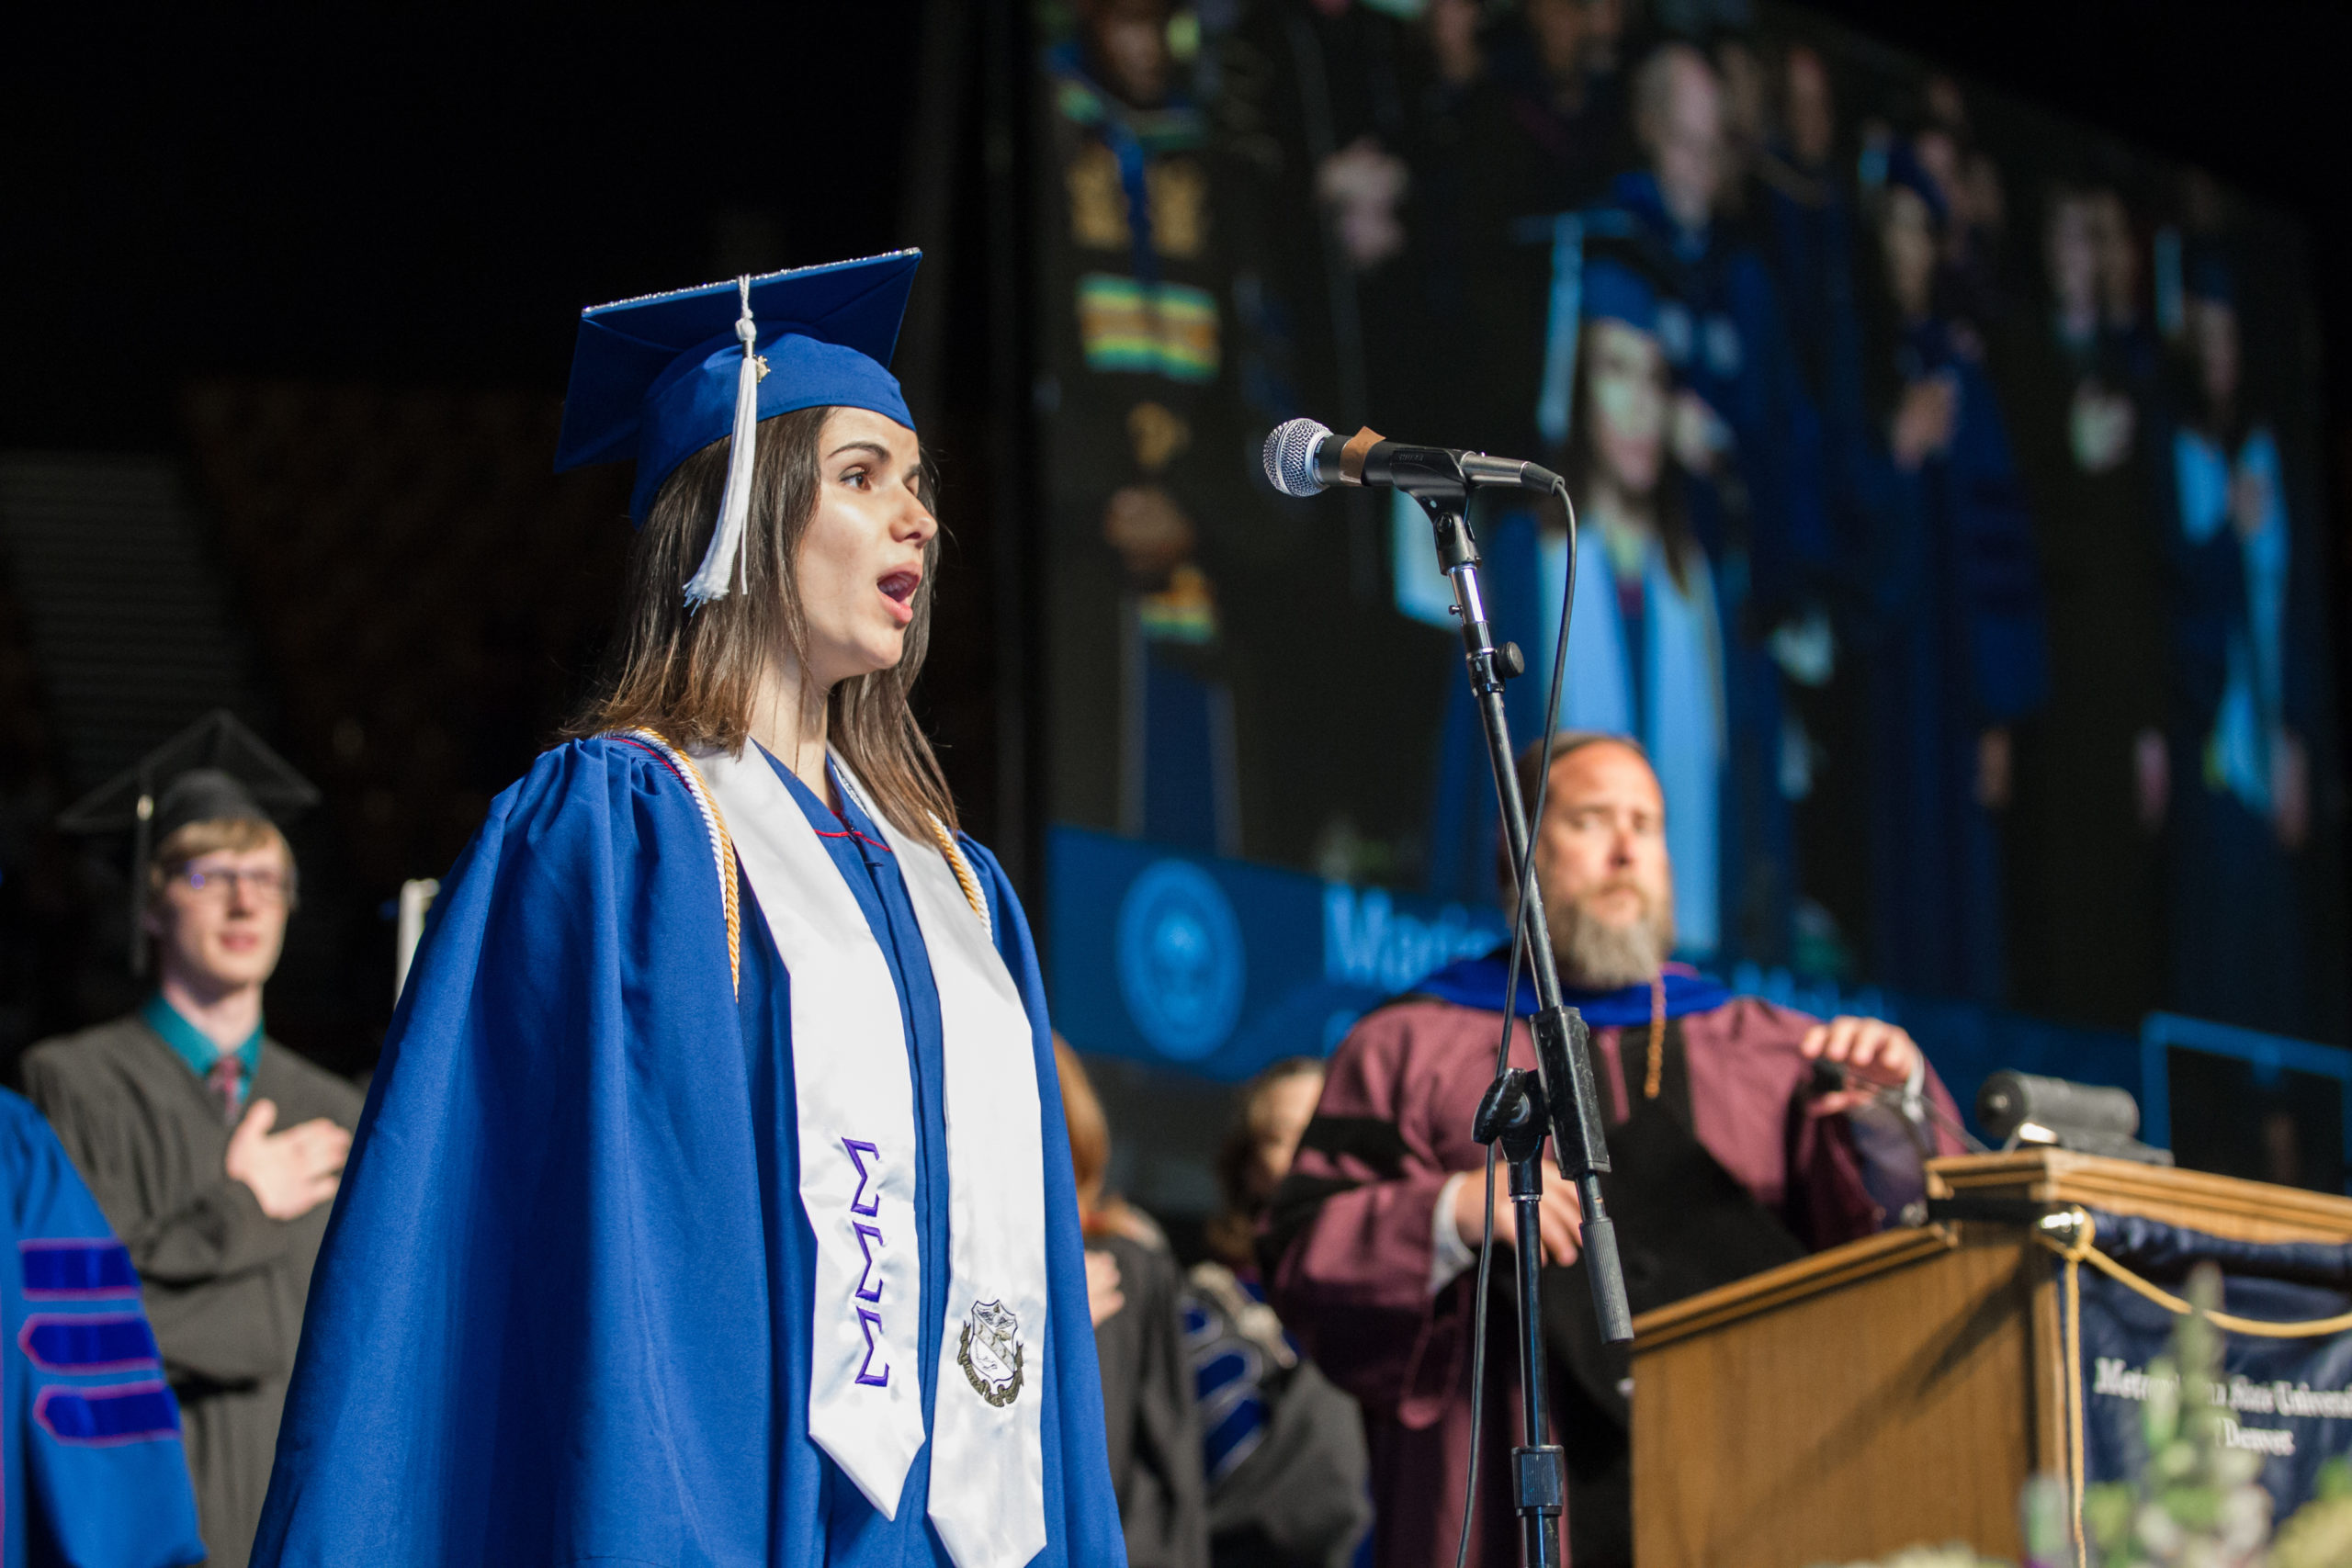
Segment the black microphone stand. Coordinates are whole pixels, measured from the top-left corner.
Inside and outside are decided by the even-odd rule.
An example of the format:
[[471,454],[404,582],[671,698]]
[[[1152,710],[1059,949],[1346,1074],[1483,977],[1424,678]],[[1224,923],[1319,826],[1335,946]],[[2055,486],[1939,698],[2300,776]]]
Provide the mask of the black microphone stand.
[[1521,1518],[1522,1562],[1529,1568],[1561,1568],[1563,1554],[1558,1522],[1566,1506],[1563,1450],[1548,1442],[1546,1353],[1543,1333],[1540,1230],[1542,1145],[1548,1131],[1561,1168],[1577,1187],[1582,1208],[1582,1247],[1601,1337],[1610,1344],[1630,1342],[1633,1334],[1614,1234],[1598,1178],[1611,1168],[1583,1020],[1565,1003],[1539,890],[1528,862],[1532,849],[1503,699],[1505,680],[1521,672],[1521,661],[1498,649],[1485,606],[1477,546],[1464,515],[1472,486],[1455,453],[1426,447],[1392,453],[1390,482],[1414,498],[1430,516],[1440,566],[1453,584],[1472,692],[1477,703],[1512,865],[1525,896],[1516,918],[1523,919],[1538,1007],[1532,1020],[1538,1073],[1507,1067],[1481,1101],[1474,1132],[1482,1145],[1500,1140],[1519,1227],[1516,1254],[1524,1443],[1513,1450],[1514,1506]]

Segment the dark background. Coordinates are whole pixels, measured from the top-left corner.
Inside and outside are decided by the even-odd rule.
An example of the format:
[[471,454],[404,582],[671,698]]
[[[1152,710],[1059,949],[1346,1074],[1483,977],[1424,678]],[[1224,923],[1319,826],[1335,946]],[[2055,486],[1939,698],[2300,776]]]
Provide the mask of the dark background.
[[[898,362],[940,470],[950,547],[925,706],[969,823],[1028,881],[1033,847],[1025,507],[1019,102],[1029,72],[1008,0],[868,0],[584,20],[197,19],[107,13],[19,39],[0,68],[0,451],[160,453],[178,464],[217,549],[250,692],[239,705],[329,796],[299,831],[307,899],[270,1011],[274,1033],[346,1070],[368,1065],[389,1011],[391,933],[382,908],[401,877],[437,874],[576,699],[599,647],[627,536],[617,474],[545,475],[577,311],[584,305],[725,276],[923,244],[930,254]],[[2319,4],[1942,0],[1887,7],[1832,0],[1823,13],[1992,85],[2212,173],[2305,223],[2325,333],[2333,609],[2346,579],[2346,490],[2352,444],[2352,223],[2342,208],[2351,21]],[[55,739],[54,701],[19,631],[24,607],[0,602],[0,1060],[43,1033],[92,1020],[135,994],[120,972],[118,847],[65,845],[40,823],[81,788]]]

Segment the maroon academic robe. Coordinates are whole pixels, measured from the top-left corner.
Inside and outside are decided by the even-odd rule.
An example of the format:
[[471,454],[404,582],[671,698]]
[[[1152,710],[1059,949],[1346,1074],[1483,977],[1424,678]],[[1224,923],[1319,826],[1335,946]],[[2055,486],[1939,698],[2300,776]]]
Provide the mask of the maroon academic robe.
[[[1431,1293],[1433,1217],[1441,1189],[1452,1172],[1483,1170],[1484,1150],[1470,1135],[1476,1109],[1492,1078],[1500,1013],[1413,998],[1364,1017],[1341,1043],[1268,1239],[1282,1250],[1272,1274],[1272,1298],[1284,1323],[1328,1374],[1362,1404],[1371,1460],[1375,1568],[1438,1568],[1453,1562],[1471,1434],[1471,1339],[1475,1269]],[[1804,1245],[1818,1250],[1875,1232],[1891,1217],[1873,1195],[1917,1186],[1917,1156],[1879,1138],[1857,1139],[1846,1118],[1804,1115],[1809,1066],[1797,1047],[1815,1019],[1750,998],[1675,1019],[1690,1130],[1709,1154]],[[1472,1562],[1516,1562],[1518,1551],[1509,1466],[1521,1433],[1515,1314],[1501,1296],[1488,1317],[1487,1385]],[[1648,1027],[1594,1029],[1592,1038],[1603,1110],[1622,1126],[1645,1090]],[[1532,1040],[1523,1021],[1513,1032],[1512,1065],[1533,1069]],[[1556,1353],[1550,1367],[1554,1413],[1573,1403]],[[1582,1434],[1558,1430],[1552,1439],[1567,1445],[1574,1469]],[[1930,1075],[1929,1091],[1956,1118],[1948,1091]],[[1508,1283],[1509,1253],[1498,1248],[1496,1280]],[[1938,1153],[1961,1153],[1956,1142],[1939,1133]]]

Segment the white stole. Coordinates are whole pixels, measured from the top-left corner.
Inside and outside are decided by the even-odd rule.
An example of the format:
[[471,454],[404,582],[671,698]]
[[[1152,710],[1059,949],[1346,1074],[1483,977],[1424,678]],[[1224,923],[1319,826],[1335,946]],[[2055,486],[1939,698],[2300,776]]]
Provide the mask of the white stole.
[[[724,818],[762,917],[789,975],[800,1199],[816,1239],[808,1422],[810,1434],[884,1516],[895,1518],[907,1472],[924,1438],[918,1371],[921,1285],[914,1201],[918,1153],[904,1023],[891,971],[854,895],[766,754],[749,743],[741,755],[695,753]],[[949,1231],[946,1317],[933,1410],[929,1516],[959,1568],[1019,1568],[1046,1545],[1040,1412],[1047,1303],[1040,1111],[1032,1027],[1014,983],[939,843],[912,839],[890,825],[836,756],[836,776],[881,829],[909,892],[940,1000],[944,1043]]]
[[[1704,958],[1720,945],[1722,919],[1718,886],[1722,774],[1726,757],[1723,666],[1711,566],[1702,550],[1693,548],[1687,591],[1675,586],[1660,541],[1647,539],[1643,558],[1644,647],[1628,648],[1614,572],[1598,526],[1588,522],[1570,633],[1569,669],[1561,717],[1562,727],[1632,735],[1637,712],[1647,717],[1639,736],[1662,786],[1679,952]],[[1538,669],[1548,671],[1566,573],[1565,536],[1546,536],[1543,543],[1544,647]],[[1646,701],[1635,704],[1636,682]]]

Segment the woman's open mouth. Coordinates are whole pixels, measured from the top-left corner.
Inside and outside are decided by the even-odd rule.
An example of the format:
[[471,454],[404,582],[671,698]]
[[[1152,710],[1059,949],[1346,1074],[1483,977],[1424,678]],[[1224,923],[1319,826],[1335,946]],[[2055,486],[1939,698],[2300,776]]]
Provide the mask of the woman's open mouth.
[[888,574],[878,581],[877,587],[885,598],[890,602],[893,615],[902,626],[910,623],[913,616],[912,599],[921,581],[920,572],[910,570],[903,570]]

